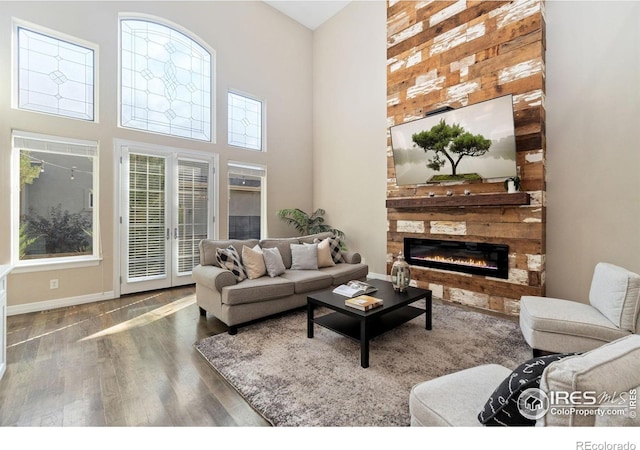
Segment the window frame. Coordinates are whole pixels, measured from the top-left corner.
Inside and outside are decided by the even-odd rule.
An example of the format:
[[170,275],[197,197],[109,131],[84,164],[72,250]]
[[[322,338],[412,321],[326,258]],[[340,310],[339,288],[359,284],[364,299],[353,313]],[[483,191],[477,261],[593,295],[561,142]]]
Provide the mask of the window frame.
[[[267,107],[266,102],[263,98],[235,89],[229,89],[227,92],[227,144],[231,147],[256,152],[267,152],[267,130],[266,125]],[[230,95],[234,95],[246,98],[260,103],[261,106],[260,117],[261,126],[260,149],[251,148],[246,146],[230,143],[230,127],[229,123],[231,119],[230,110],[230,103],[229,99]]]
[[[188,29],[168,20],[148,14],[127,12],[118,14],[118,23],[117,70],[117,128],[166,137],[167,136],[174,138],[197,142],[204,142],[216,144],[217,140],[216,135],[217,131],[216,122],[216,51],[201,38]],[[210,56],[210,73],[209,86],[210,94],[209,117],[209,131],[210,135],[208,140],[166,133],[123,125],[122,110],[122,97],[123,93],[122,82],[122,23],[127,20],[136,21],[145,21],[166,27],[175,31],[190,39],[208,52]]]
[[[98,44],[73,36],[42,26],[16,18],[12,18],[12,42],[11,46],[12,52],[11,89],[11,108],[17,110],[80,121],[90,123],[99,123],[99,61],[100,57]],[[93,119],[88,119],[34,109],[26,108],[20,106],[20,92],[19,39],[18,34],[20,28],[54,39],[77,46],[86,48],[93,51]]]
[[[11,263],[16,273],[58,269],[74,268],[98,265],[102,259],[99,214],[99,200],[99,142],[14,130],[11,137],[11,254]],[[50,151],[39,148],[16,145],[16,139],[21,139],[66,145],[76,145],[91,148],[95,151],[93,155],[82,154],[69,149],[66,154],[92,158],[93,205],[91,209],[92,219],[92,254],[87,255],[55,257],[21,260],[19,255],[20,203],[20,155],[22,150],[30,150],[40,152],[49,152],[53,154],[65,154],[61,152]]]
[[[266,166],[229,160],[227,164],[227,174],[226,178],[227,184],[227,194],[228,204],[231,200],[231,193],[232,187],[229,182],[232,175],[261,177],[260,196],[260,239],[267,238],[267,227],[268,223],[267,206],[267,170]],[[229,234],[230,207],[228,207],[226,220],[227,226],[227,237]]]

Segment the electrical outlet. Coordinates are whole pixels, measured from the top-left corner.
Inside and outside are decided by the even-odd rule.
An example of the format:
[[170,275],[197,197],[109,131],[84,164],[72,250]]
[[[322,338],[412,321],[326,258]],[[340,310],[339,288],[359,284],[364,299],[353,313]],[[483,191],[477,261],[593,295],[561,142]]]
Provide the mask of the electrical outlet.
[[59,287],[58,280],[59,279],[51,279],[50,282],[50,289],[57,289]]

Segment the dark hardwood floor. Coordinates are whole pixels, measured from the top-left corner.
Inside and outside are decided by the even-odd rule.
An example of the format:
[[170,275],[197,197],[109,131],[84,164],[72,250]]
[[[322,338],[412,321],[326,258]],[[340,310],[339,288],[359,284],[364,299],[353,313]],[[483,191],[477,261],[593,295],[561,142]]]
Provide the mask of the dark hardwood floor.
[[56,427],[99,426],[225,426],[269,426],[267,422],[247,404],[237,392],[213,370],[192,345],[200,339],[226,331],[226,326],[212,316],[202,318],[195,303],[194,286],[124,296],[119,299],[35,313],[7,317],[7,370],[0,383],[0,426],[52,426]]

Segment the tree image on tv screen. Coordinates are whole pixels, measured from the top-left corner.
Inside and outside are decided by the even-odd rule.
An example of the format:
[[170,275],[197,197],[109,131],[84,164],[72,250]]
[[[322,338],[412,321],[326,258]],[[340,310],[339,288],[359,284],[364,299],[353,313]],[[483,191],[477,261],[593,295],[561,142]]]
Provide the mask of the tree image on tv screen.
[[450,125],[443,120],[429,130],[412,134],[412,141],[427,153],[432,150],[435,154],[429,159],[426,166],[438,172],[449,162],[451,166],[451,175],[441,175],[436,178],[441,181],[456,179],[482,179],[478,174],[457,174],[457,167],[464,156],[473,157],[479,157],[485,155],[493,143],[480,134],[474,135],[467,131],[457,123]]

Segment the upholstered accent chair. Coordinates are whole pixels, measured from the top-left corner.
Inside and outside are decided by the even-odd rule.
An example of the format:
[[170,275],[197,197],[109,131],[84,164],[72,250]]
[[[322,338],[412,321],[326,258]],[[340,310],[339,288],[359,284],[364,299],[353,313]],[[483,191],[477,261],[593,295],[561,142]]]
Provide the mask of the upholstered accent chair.
[[[640,416],[635,399],[640,389],[640,335],[630,335],[584,353],[569,355],[547,365],[539,376],[539,389],[550,399],[546,409],[528,424],[538,426],[640,426]],[[470,368],[416,384],[409,394],[409,406],[412,426],[482,426],[480,413],[495,407],[512,418],[517,414],[521,395],[525,395],[529,389],[525,387],[520,393],[517,387],[520,383],[516,381],[515,402],[505,401],[500,389],[506,381],[511,381],[518,373],[498,364],[490,364]],[[576,408],[553,408],[565,405],[561,394],[574,394]],[[590,397],[583,402],[579,400],[583,393],[589,393]],[[533,361],[529,368],[541,366]],[[592,401],[594,393],[598,396],[596,401]],[[493,422],[492,425],[499,425],[505,422]]]
[[547,297],[523,296],[520,302],[520,327],[525,340],[532,347],[534,356],[550,353],[584,352],[598,347],[608,342],[633,334],[640,334],[640,275],[618,266],[601,262],[595,267],[589,294],[589,303]]

